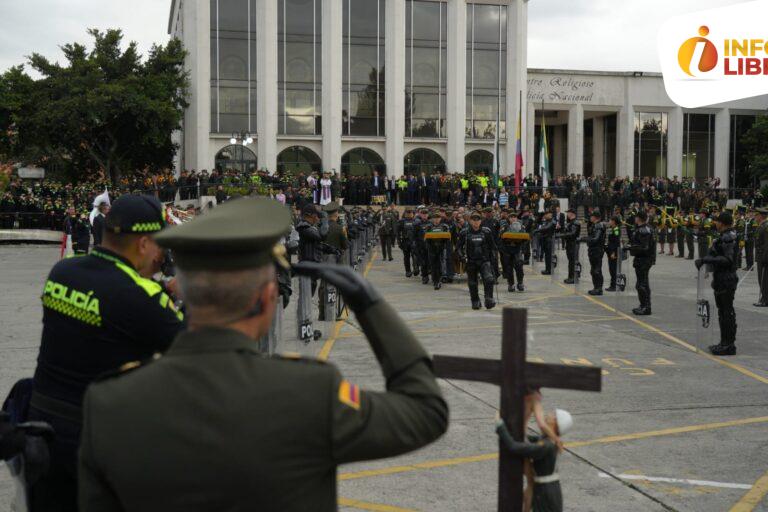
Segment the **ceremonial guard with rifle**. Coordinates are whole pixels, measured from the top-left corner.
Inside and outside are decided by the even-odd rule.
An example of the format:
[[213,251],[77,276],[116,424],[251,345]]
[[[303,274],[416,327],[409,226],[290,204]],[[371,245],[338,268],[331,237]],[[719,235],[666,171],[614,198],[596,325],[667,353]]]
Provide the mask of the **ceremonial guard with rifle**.
[[587,243],[590,266],[590,272],[594,288],[587,293],[594,296],[603,294],[603,284],[604,280],[602,271],[603,257],[605,252],[606,234],[605,224],[601,220],[601,213],[597,210],[593,210],[590,216],[590,225],[588,231],[588,236],[583,240]]
[[649,274],[651,267],[656,263],[656,241],[654,231],[647,223],[648,219],[646,212],[641,210],[635,216],[635,222],[636,226],[632,234],[629,251],[634,258],[633,265],[635,269],[636,277],[636,288],[638,295],[640,306],[632,310],[635,315],[643,316],[652,314],[651,303],[651,292],[649,280]]

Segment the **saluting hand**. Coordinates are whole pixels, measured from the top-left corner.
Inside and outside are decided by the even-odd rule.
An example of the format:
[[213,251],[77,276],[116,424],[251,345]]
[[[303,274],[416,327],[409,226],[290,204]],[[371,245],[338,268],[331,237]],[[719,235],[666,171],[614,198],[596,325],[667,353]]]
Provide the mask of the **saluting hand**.
[[358,314],[363,312],[381,300],[381,296],[369,282],[348,266],[302,261],[293,265],[293,270],[298,274],[322,279],[336,287],[352,310]]

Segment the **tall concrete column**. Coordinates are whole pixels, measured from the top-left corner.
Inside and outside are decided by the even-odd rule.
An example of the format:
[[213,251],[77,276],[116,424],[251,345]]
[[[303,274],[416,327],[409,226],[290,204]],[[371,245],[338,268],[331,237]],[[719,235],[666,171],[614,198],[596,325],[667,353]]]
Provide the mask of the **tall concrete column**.
[[388,175],[395,176],[402,176],[404,161],[405,112],[405,26],[406,14],[404,1],[388,1],[385,5],[386,24],[385,59],[386,78],[385,91],[386,118],[385,123],[386,142],[385,157]]
[[464,0],[449,0],[447,10],[447,67],[446,116],[447,150],[446,169],[450,172],[464,172],[465,145],[467,64],[466,59],[466,37],[467,29],[466,4]]
[[191,2],[182,9],[185,50],[189,53],[185,60],[185,68],[190,74],[190,105],[185,112],[183,140],[184,162],[187,169],[211,169],[214,165],[214,155],[209,154],[211,123],[211,39],[210,34],[211,26],[210,7],[208,2]]
[[[534,104],[527,102],[524,96],[524,104],[526,104],[526,120],[525,124],[526,128],[525,135],[523,139],[526,143],[524,150],[528,160],[525,161],[525,174],[538,172],[538,169],[534,169],[535,155],[540,149],[534,146],[535,142],[535,116],[536,108]],[[508,142],[509,144],[513,142]]]
[[277,157],[278,95],[277,81],[278,77],[278,61],[277,30],[278,20],[276,0],[256,0],[257,40],[257,110],[258,164],[259,168],[266,168],[271,173],[276,172],[277,166],[276,161]]
[[634,124],[635,112],[631,105],[625,105],[618,114],[617,119],[617,154],[616,177],[634,177]]
[[726,108],[717,112],[715,116],[715,149],[714,176],[720,178],[721,187],[727,187],[736,186],[730,182],[729,162],[730,142],[731,138],[730,127],[730,110]]
[[343,0],[322,0],[322,132],[323,136],[322,145],[322,160],[324,170],[329,171],[336,170],[340,175],[342,154],[341,145],[342,130],[343,74]]
[[584,112],[582,104],[575,104],[569,108],[568,127],[568,143],[567,174],[575,174],[579,175],[583,174],[584,166]]
[[667,172],[667,177],[671,178],[674,176],[682,177],[683,161],[683,112],[681,107],[675,107],[668,115],[668,130],[667,135],[668,139]]
[[605,118],[597,116],[592,119],[593,124],[592,141],[593,139],[592,148],[593,172],[593,176],[605,176],[606,172],[604,159],[605,147],[605,139],[604,135]]
[[528,144],[528,128],[529,118],[527,106],[527,0],[510,0],[507,9],[507,42],[506,133],[507,137],[506,154],[506,161],[509,165],[503,169],[504,174],[513,175],[515,170],[517,125],[520,112],[522,112],[521,125],[521,147],[524,163],[523,176],[533,172],[533,154],[527,152],[531,149]]
[[567,170],[565,165],[566,153],[564,150],[565,143],[565,139],[564,135],[565,129],[563,125],[555,125],[553,132],[553,156],[552,177],[561,176],[565,175]]

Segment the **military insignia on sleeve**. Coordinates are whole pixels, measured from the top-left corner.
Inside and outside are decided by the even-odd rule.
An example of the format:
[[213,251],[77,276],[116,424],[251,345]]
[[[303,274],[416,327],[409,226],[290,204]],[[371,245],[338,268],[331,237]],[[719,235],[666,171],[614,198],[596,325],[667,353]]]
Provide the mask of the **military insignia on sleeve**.
[[360,410],[360,391],[359,386],[352,384],[345,379],[341,383],[339,387],[338,397],[340,402],[356,410]]

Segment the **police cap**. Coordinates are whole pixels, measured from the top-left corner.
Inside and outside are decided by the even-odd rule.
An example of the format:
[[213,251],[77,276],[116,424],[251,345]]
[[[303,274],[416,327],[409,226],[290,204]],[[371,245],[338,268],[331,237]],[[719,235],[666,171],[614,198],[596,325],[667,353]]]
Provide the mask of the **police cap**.
[[442,218],[442,216],[440,212],[435,210],[429,214],[429,219],[438,218]]
[[170,228],[156,237],[156,241],[161,247],[172,250],[178,266],[183,270],[240,270],[262,266],[279,257],[277,242],[290,230],[291,216],[289,209],[277,201],[265,198],[243,198],[230,201],[187,223]]
[[577,213],[576,209],[572,208],[569,208],[567,211],[567,213],[571,213],[575,214]]
[[105,231],[116,234],[143,234],[159,232],[165,227],[165,219],[163,206],[156,197],[145,195],[136,195],[131,194],[122,196],[113,202],[110,210],[105,219]]
[[590,215],[591,218],[602,218],[601,212],[597,209],[596,209],[592,211]]
[[322,210],[330,214],[337,212],[340,208],[340,206],[335,201],[327,204],[323,206]]
[[314,204],[307,204],[302,207],[301,212],[302,216],[313,215],[318,215],[318,213],[317,209]]
[[474,212],[470,215],[470,219],[475,220],[481,220],[483,219],[482,215],[478,212]]

